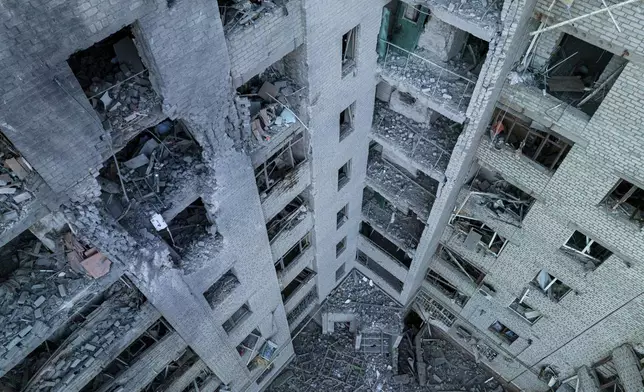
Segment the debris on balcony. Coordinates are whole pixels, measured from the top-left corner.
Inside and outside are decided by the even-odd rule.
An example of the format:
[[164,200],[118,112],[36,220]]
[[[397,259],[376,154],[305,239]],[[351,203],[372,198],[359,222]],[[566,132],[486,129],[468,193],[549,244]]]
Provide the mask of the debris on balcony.
[[226,35],[238,28],[247,27],[255,24],[256,21],[264,15],[274,12],[285,12],[285,15],[288,14],[285,7],[287,0],[218,0],[219,10]]
[[286,142],[269,158],[255,169],[255,174],[258,191],[262,200],[266,199],[274,187],[284,181],[289,181],[293,185],[295,184],[294,169],[307,160],[307,152],[303,133],[298,133]]
[[250,138],[250,147],[251,151],[262,145],[267,144],[278,134],[296,123],[300,124],[299,112],[301,107],[301,102],[305,96],[305,89],[300,87],[290,78],[277,70],[281,65],[277,64],[270,67],[264,72],[253,78],[245,84],[237,89],[241,99],[245,101],[242,105],[242,113],[243,121],[249,121],[245,118],[250,118],[250,129],[252,134]]
[[35,171],[5,136],[0,133],[0,159],[2,163],[0,166],[0,231],[11,226],[14,223],[22,218],[30,212],[29,207],[34,198],[32,191]]
[[[181,122],[165,120],[153,128],[148,129],[135,137],[112,159],[107,160],[98,178],[102,193],[102,198],[108,210],[115,218],[120,219],[133,212],[135,205],[147,205],[150,210],[158,213],[170,207],[173,202],[170,197],[173,193],[185,190],[188,184],[199,184],[199,177],[208,170],[201,157],[201,149]],[[149,211],[145,211],[146,220],[150,220]]]
[[[77,265],[74,267],[61,252],[51,252],[27,230],[3,247],[0,251],[3,261],[0,289],[0,323],[4,327],[0,333],[1,363],[5,359],[14,359],[23,348],[28,348],[35,337],[45,338],[54,324],[60,321],[61,317],[76,309],[80,302],[93,292],[89,289],[94,279]],[[75,241],[79,252],[90,248]]]
[[427,125],[417,123],[404,116],[393,111],[383,102],[376,100],[372,132],[378,137],[383,139],[383,143],[388,142],[383,146],[393,148],[400,151],[408,158],[416,162],[427,171],[434,171],[443,172],[447,167],[453,149],[463,127],[442,117],[437,119],[434,123]]
[[497,32],[501,14],[502,2],[491,0],[470,0],[466,1],[442,0],[424,0],[424,4],[431,8],[436,7],[441,7],[451,14],[456,16],[476,25],[481,28],[492,33]]
[[152,87],[148,71],[143,64],[134,43],[134,39],[129,26],[86,49],[73,54],[68,60],[70,66],[91,104],[103,122],[108,124],[111,129],[113,149],[117,150],[126,144],[129,139],[144,128],[154,125],[161,119],[161,99]]

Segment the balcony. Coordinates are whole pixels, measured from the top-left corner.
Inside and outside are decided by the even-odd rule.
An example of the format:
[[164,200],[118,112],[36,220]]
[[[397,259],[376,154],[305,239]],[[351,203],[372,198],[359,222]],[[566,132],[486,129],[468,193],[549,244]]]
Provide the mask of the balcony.
[[434,123],[427,125],[418,123],[387,108],[386,104],[376,100],[371,137],[378,143],[383,146],[386,150],[391,151],[402,160],[439,182],[444,181],[444,174],[459,136],[461,127],[441,118],[437,119]]
[[501,14],[502,2],[491,2],[478,0],[463,2],[453,2],[449,0],[413,0],[409,2],[424,6],[431,10],[432,15],[447,23],[478,37],[486,41],[490,41],[497,32]]
[[[380,265],[391,273],[396,278],[401,281],[405,281],[409,268],[402,264],[388,253],[364,236],[358,236],[358,249],[361,251],[372,260]],[[410,263],[411,259],[409,259]]]
[[299,133],[289,140],[275,153],[266,161],[258,166],[255,170],[256,181],[266,220],[270,220],[284,208],[288,203],[303,192],[310,182],[310,166],[308,165],[303,134]]
[[423,221],[427,221],[434,201],[436,188],[433,188],[434,193],[431,193],[413,179],[409,177],[401,170],[386,160],[376,156],[371,156],[367,168],[366,184],[373,189],[384,196],[398,208],[403,211],[407,210],[411,210]]
[[[49,387],[59,391],[69,390],[77,391],[81,389],[93,379],[128,346],[158,320],[160,316],[159,312],[148,302],[139,305],[140,300],[135,293],[120,285],[121,289],[117,290],[86,317],[84,322],[77,324],[78,328],[62,342],[46,361],[35,373],[31,370],[29,383],[21,389],[34,392]],[[77,364],[77,366],[58,368],[59,363]]]
[[306,295],[315,287],[315,272],[307,268],[306,268],[281,291],[285,309],[287,313],[291,312],[299,302],[303,300]]
[[502,235],[484,222],[473,217],[463,215],[453,214],[449,222],[449,226],[453,229],[453,233],[456,237],[454,241],[458,244],[458,248],[462,248],[466,252],[470,252],[477,253],[481,252],[485,255],[489,255],[494,257],[498,257],[508,243],[507,237]]
[[457,310],[462,309],[470,299],[470,297],[458,289],[458,287],[433,269],[429,269],[422,284],[426,290],[444,302],[454,304]]
[[311,233],[307,233],[288,250],[280,256],[274,264],[278,278],[280,282],[281,286],[288,284],[294,277],[301,272],[303,268],[309,265],[313,258],[315,253],[311,248]]
[[409,268],[412,262],[412,257],[394,243],[392,242],[381,233],[373,228],[369,223],[363,221],[361,223],[359,231],[362,237],[370,243],[374,247],[378,248],[380,252],[384,253],[396,263],[406,270]]
[[306,295],[287,315],[287,321],[292,334],[300,323],[311,313],[318,303],[318,299],[317,290],[313,285],[314,289],[310,290]]
[[368,222],[371,226],[397,246],[413,257],[416,248],[424,230],[424,224],[416,217],[412,215],[405,215],[399,211],[385,199],[381,196],[368,188],[365,188],[363,196],[362,214],[364,220]]
[[436,61],[430,60],[431,53],[420,50],[411,52],[387,41],[381,40],[379,45],[387,47],[379,50],[384,53],[378,60],[380,76],[385,81],[399,90],[410,94],[432,110],[437,112],[453,121],[461,124],[465,121],[466,111],[475,88],[477,80],[466,77],[468,67],[458,66],[451,69],[445,68],[448,63],[441,65]]
[[302,21],[302,3],[298,0],[289,0],[279,6],[272,2],[264,2],[260,4],[248,1],[218,0],[219,8],[230,57],[233,82],[237,87],[301,45],[304,41],[304,27]]
[[389,271],[366,254],[359,249],[358,248],[356,260],[357,259],[356,269],[375,282],[377,286],[383,290],[393,298],[399,301],[399,298],[404,286],[404,282],[397,278]]

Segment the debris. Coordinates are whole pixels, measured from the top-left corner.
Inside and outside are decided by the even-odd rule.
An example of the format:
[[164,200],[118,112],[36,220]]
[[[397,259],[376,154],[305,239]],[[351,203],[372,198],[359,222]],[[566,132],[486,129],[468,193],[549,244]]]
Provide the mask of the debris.
[[150,219],[150,221],[156,230],[158,231],[168,228],[167,224],[161,215],[157,213],[155,213]]
[[97,279],[105,275],[110,271],[111,261],[105,256],[100,253],[97,253],[84,260],[80,263],[87,273],[92,277]]
[[148,157],[142,154],[141,154],[123,163],[125,166],[133,170],[146,165],[150,162],[149,161]]
[[0,194],[13,194],[18,190],[15,188],[7,187],[3,187],[1,188],[0,189]]
[[21,180],[23,180],[27,178],[31,170],[27,166],[25,160],[20,157],[16,158],[12,158],[4,160],[4,166],[10,170]]
[[45,298],[44,296],[41,296],[37,298],[36,301],[34,301],[33,305],[36,307],[38,307],[44,303],[46,299]]
[[277,97],[279,93],[279,89],[276,86],[269,82],[264,82],[258,93],[259,96],[266,101],[271,101],[274,99],[271,97]]
[[14,201],[17,203],[21,203],[28,200],[32,197],[30,193],[28,192],[22,192],[13,197]]

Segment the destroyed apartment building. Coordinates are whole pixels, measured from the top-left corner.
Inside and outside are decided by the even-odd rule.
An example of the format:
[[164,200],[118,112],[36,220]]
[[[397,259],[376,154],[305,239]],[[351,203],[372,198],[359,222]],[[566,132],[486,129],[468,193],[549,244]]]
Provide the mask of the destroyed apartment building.
[[76,392],[429,391],[492,392],[512,391],[641,392],[644,388],[644,330],[639,326],[644,307],[641,284],[644,273],[644,137],[644,4],[636,0],[362,0],[314,2],[310,0],[112,1],[9,3],[2,5],[0,76],[0,390],[4,392]]

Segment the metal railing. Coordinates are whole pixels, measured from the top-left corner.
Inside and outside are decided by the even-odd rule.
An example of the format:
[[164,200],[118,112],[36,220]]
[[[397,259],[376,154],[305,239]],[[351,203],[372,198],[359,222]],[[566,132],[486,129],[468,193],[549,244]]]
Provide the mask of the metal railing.
[[[379,59],[383,71],[393,75],[399,73],[414,83],[414,77],[423,77],[430,80],[431,85],[425,87],[421,84],[418,88],[423,94],[437,101],[443,106],[451,106],[460,111],[464,111],[469,104],[469,98],[473,92],[476,85],[476,81],[465,77],[455,72],[445,68],[433,62],[388,41],[381,39],[379,40],[386,45],[386,52],[384,58]],[[390,70],[395,67],[401,67],[401,71],[395,70]],[[466,101],[465,99],[468,92],[470,95]],[[464,86],[459,84],[458,82],[464,83]],[[414,71],[416,75],[412,74]]]
[[[380,132],[373,132],[384,139],[396,145],[409,158],[415,161],[429,171],[434,171],[443,172],[446,168],[450,158],[451,153],[446,150],[433,141],[423,136],[412,126],[405,121],[398,121],[397,123],[404,126],[408,131],[414,135],[411,145],[407,145],[407,143],[402,142],[396,138],[390,138],[384,137],[387,133],[383,130],[382,136]],[[433,152],[429,152],[427,148],[418,147],[422,145],[430,145],[429,150],[436,149],[438,154],[433,163],[430,163],[434,158]],[[375,130],[383,129],[381,125],[386,116],[382,116],[375,126]],[[438,166],[445,158],[445,169]]]

